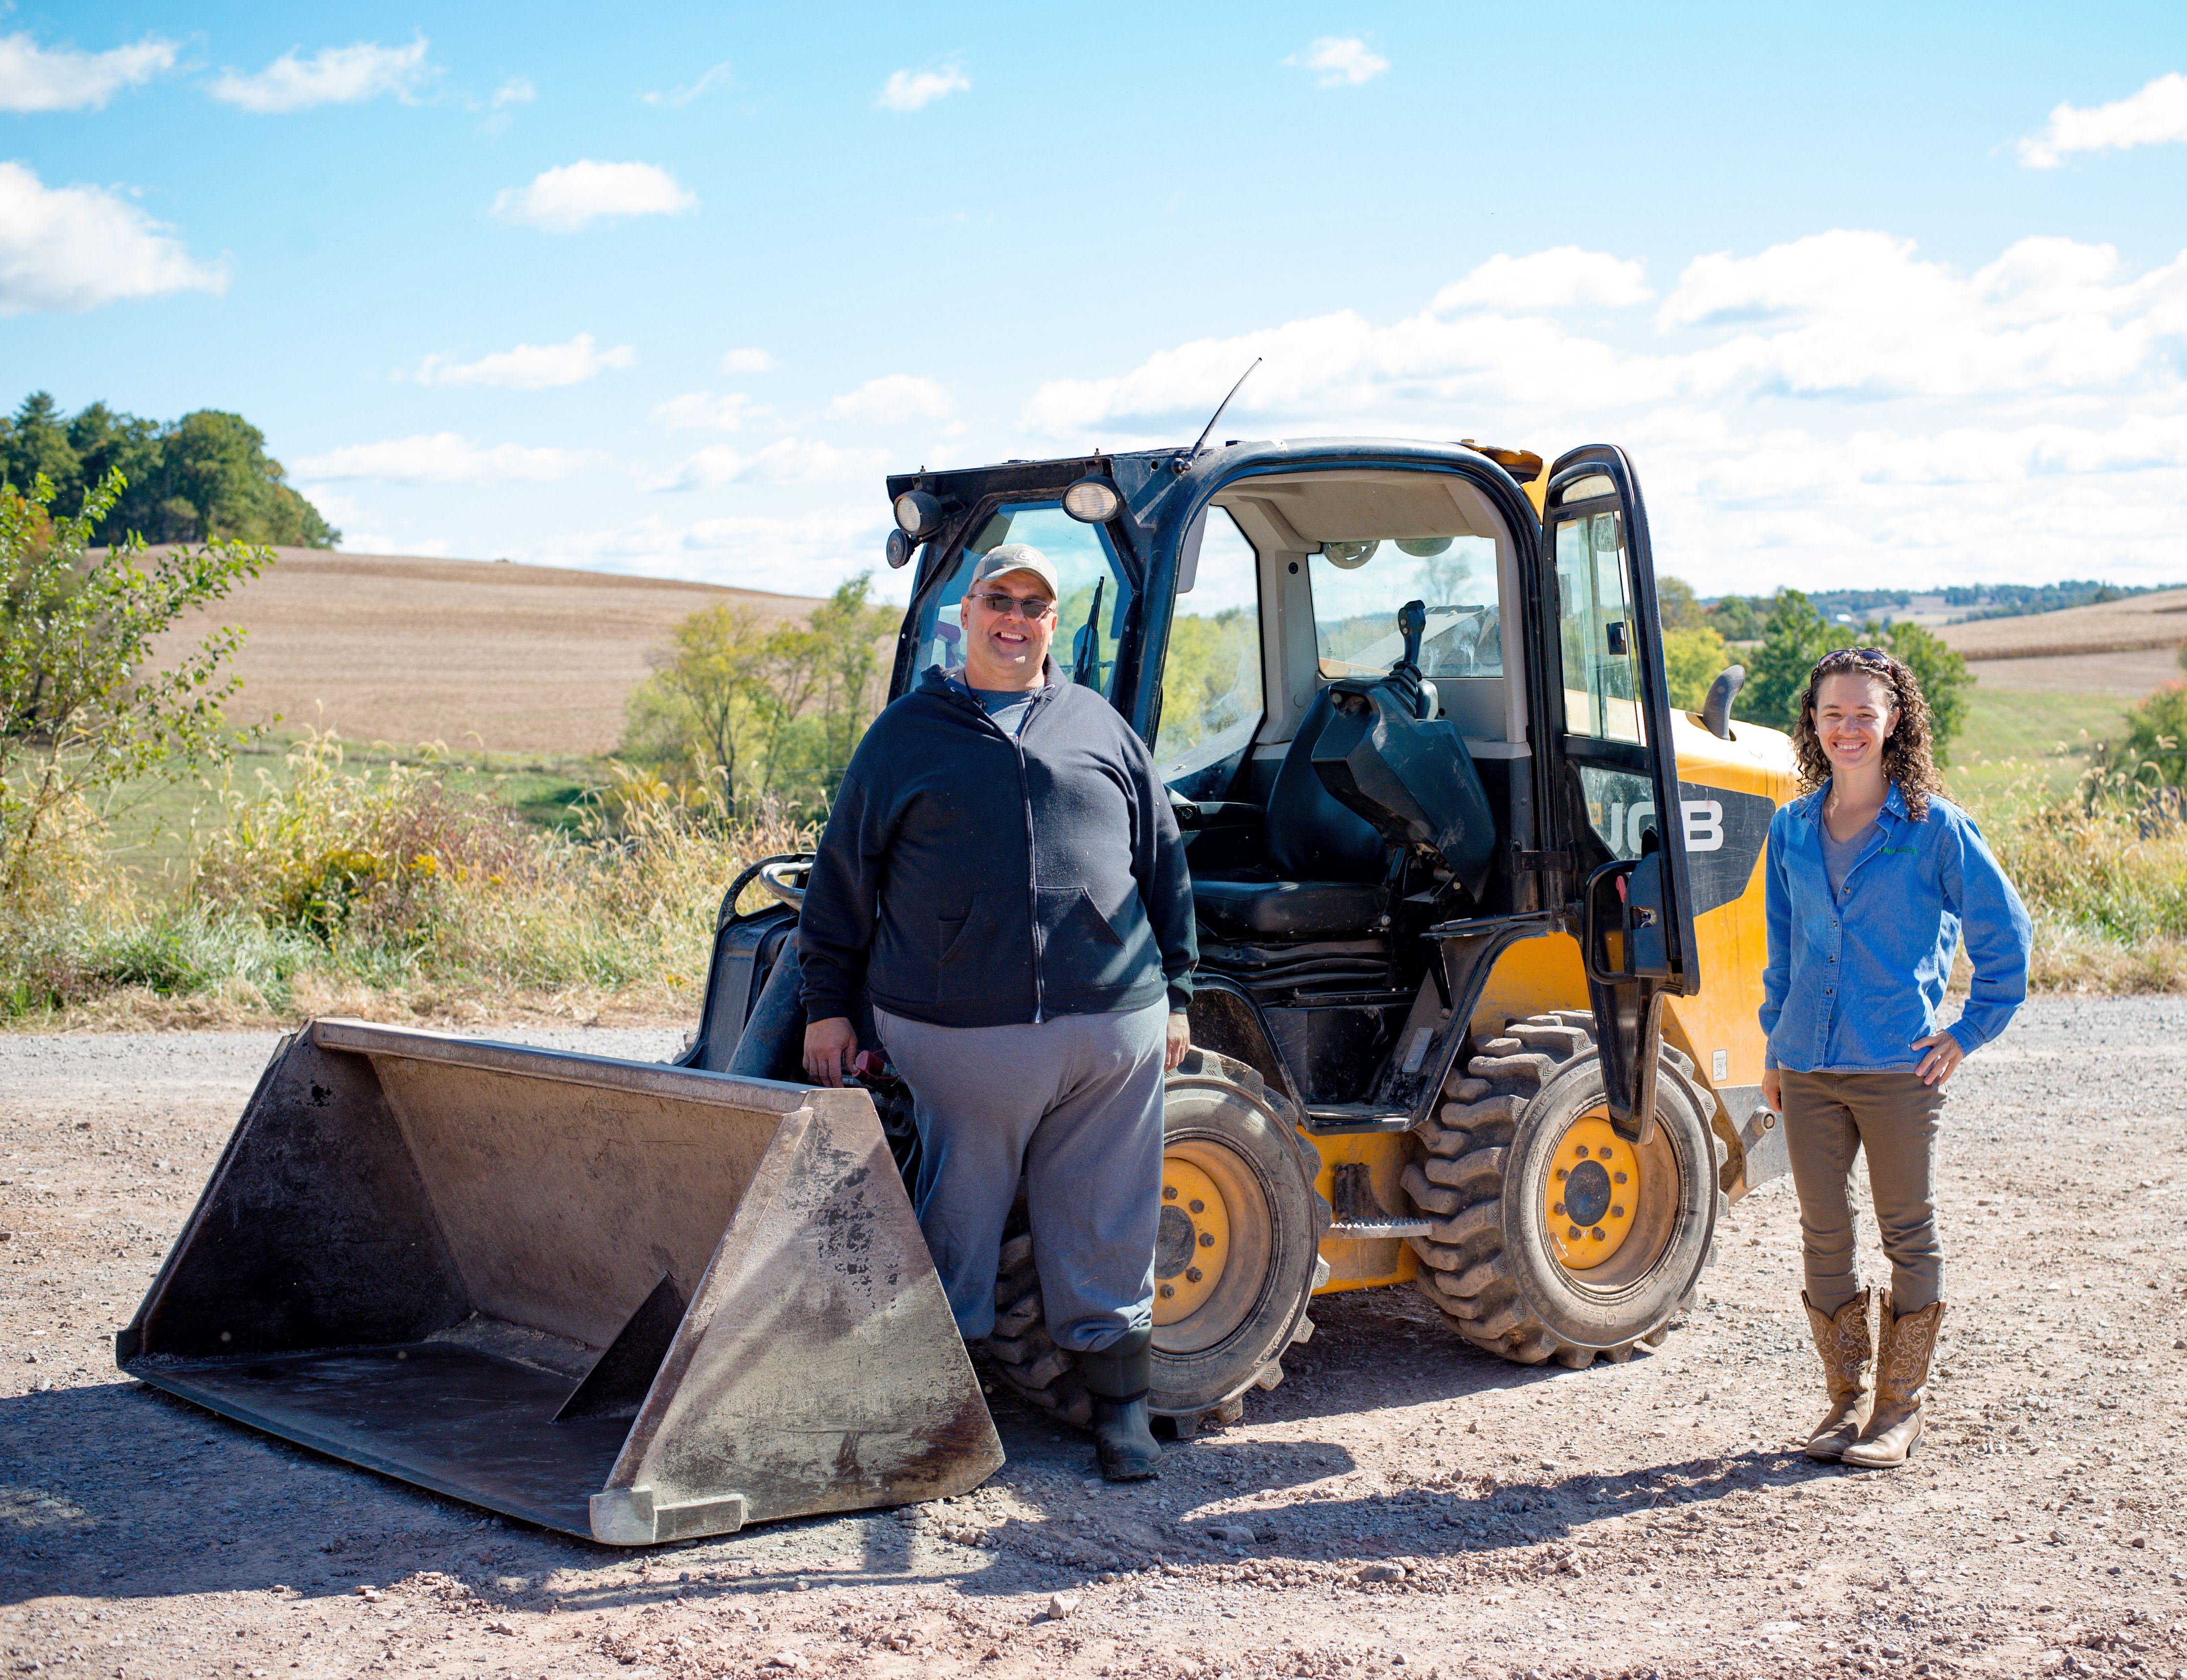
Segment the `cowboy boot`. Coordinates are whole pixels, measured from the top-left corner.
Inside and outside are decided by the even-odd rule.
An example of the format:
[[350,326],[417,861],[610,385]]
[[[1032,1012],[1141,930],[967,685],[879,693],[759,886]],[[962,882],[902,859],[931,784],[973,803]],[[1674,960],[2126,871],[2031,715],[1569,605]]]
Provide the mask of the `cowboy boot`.
[[1897,1316],[1890,1293],[1882,1294],[1875,1403],[1858,1441],[1842,1452],[1841,1463],[1866,1469],[1903,1465],[1923,1432],[1922,1406],[1931,1361],[1945,1307],[1939,1301],[1915,1312]]
[[1824,1368],[1831,1407],[1810,1436],[1804,1450],[1808,1457],[1823,1462],[1835,1462],[1858,1437],[1870,1363],[1869,1292],[1864,1289],[1831,1316],[1822,1314],[1802,1291],[1802,1299]]
[[1102,1476],[1110,1481],[1133,1481],[1155,1476],[1162,1451],[1152,1436],[1147,1396],[1151,1383],[1151,1329],[1130,1332],[1106,1349],[1077,1355],[1091,1402],[1090,1430],[1094,1438]]

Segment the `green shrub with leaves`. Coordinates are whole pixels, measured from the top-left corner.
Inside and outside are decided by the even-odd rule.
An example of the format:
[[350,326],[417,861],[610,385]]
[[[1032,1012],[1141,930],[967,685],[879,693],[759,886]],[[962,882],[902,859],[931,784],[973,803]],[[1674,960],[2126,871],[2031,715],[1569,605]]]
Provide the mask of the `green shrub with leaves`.
[[2122,739],[2100,749],[2094,769],[2110,784],[2122,793],[2166,787],[2187,788],[2187,683],[2170,683],[2157,689],[2126,713],[2127,732]]
[[0,919],[28,919],[37,896],[53,890],[69,898],[89,889],[82,875],[123,787],[194,774],[224,760],[242,738],[228,728],[221,708],[239,687],[230,666],[245,633],[233,626],[216,630],[161,668],[154,663],[155,643],[188,612],[213,604],[273,561],[268,549],[222,541],[148,554],[140,542],[127,539],[94,559],[87,553],[90,536],[126,487],[115,471],[86,498],[77,515],[52,517],[53,485],[41,475],[26,492],[0,485]]

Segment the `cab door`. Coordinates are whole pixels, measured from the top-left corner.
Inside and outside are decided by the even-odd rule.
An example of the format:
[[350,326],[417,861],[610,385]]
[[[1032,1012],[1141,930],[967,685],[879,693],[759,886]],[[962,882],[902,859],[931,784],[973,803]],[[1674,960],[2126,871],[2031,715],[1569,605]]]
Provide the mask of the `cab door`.
[[1581,938],[1611,1118],[1619,1131],[1644,1140],[1652,1129],[1662,996],[1693,994],[1699,986],[1684,832],[1647,521],[1638,482],[1622,450],[1593,445],[1561,456],[1550,468],[1544,501],[1540,576],[1551,582],[1557,630],[1548,710],[1554,826],[1576,866]]

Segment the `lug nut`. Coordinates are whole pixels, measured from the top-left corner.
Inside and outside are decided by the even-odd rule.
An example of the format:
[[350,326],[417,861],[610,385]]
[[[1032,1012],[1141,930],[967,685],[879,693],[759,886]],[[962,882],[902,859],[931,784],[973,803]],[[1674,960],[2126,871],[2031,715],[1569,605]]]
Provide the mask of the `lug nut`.
[[1197,1199],[1194,1199],[1187,1204],[1189,1211],[1195,1214],[1200,1214],[1206,1212],[1206,1205],[1203,1200]]
[[1567,1241],[1577,1242],[1580,1238],[1582,1233],[1577,1227],[1569,1227],[1567,1233]]
[[1622,1184],[1628,1182],[1628,1175],[1622,1170],[1613,1174],[1613,1182],[1618,1184]]
[[1557,1181],[1561,1182],[1566,1179],[1568,1176],[1567,1170],[1558,1166],[1555,1171],[1554,1177]]
[[1166,1282],[1159,1285],[1159,1294],[1162,1298],[1167,1299],[1173,1297],[1175,1294],[1175,1289],[1173,1285]]
[[1179,1194],[1174,1186],[1164,1185],[1162,1192],[1162,1196],[1165,1200],[1176,1200]]
[[1599,1227],[1593,1228],[1590,1233],[1594,1240],[1599,1242],[1605,1240],[1605,1232]]
[[1611,1216],[1616,1219],[1622,1219],[1626,1216],[1626,1209],[1621,1205],[1615,1205],[1611,1210]]
[[1212,1233],[1205,1232],[1199,1233],[1197,1239],[1199,1245],[1204,1248],[1211,1248],[1215,1245],[1215,1238]]
[[1199,1267],[1188,1267],[1184,1274],[1189,1283],[1198,1284],[1203,1280],[1203,1274]]
[[1552,1211],[1554,1216],[1564,1216],[1566,1211],[1565,1204],[1560,1201],[1553,1205]]

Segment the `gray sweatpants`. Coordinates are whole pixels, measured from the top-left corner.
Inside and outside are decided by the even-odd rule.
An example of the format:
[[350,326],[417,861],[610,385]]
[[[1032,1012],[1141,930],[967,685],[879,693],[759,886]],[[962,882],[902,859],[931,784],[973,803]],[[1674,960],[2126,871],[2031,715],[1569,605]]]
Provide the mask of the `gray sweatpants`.
[[1942,1265],[1933,1186],[1934,1144],[1946,1096],[1943,1087],[1925,1085],[1912,1070],[1803,1073],[1788,1070],[1780,1075],[1787,1147],[1801,1210],[1806,1289],[1815,1309],[1831,1316],[1859,1292],[1852,1194],[1854,1156],[1864,1152],[1882,1245],[1891,1265],[1893,1312],[1901,1315],[1919,1311],[1941,1297]]
[[1131,1013],[1061,1016],[1039,1024],[966,1029],[935,1026],[874,1010],[875,1025],[890,1059],[912,1090],[924,1160],[914,1196],[918,1216],[960,1332],[968,1341],[987,1335],[994,1323],[994,1288],[1003,1231],[1022,1172],[1048,1329],[1062,1348],[1094,1351],[1151,1323],[1162,1152],[1163,1065],[1168,1008],[1163,1002]]

